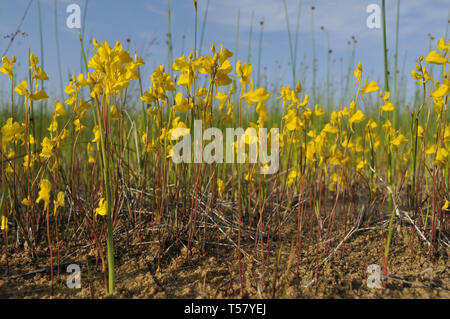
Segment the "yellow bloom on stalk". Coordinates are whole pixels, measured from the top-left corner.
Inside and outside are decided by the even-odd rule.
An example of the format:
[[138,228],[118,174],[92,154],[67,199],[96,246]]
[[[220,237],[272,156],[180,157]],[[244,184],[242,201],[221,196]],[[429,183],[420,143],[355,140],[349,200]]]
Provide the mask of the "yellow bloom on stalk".
[[9,83],[11,83],[13,75],[13,65],[16,61],[16,59],[14,54],[10,60],[5,56],[3,56],[2,59],[3,64],[0,68],[0,72],[5,74],[8,75],[9,79]]
[[34,162],[37,161],[37,157],[36,154],[32,153],[30,158],[28,154],[24,156],[23,162],[23,166],[25,169],[30,168],[34,166]]
[[377,92],[379,89],[379,87],[376,81],[372,81],[368,83],[368,76],[366,80],[366,85],[360,89],[361,95],[362,100],[364,101],[363,95],[367,93]]
[[390,142],[391,144],[391,145],[395,146],[399,146],[408,142],[408,138],[407,140],[406,137],[402,134],[400,134]]
[[446,166],[449,154],[449,152],[444,148],[440,147],[437,151],[436,153],[436,157],[434,163],[434,165],[438,165],[444,168]]
[[29,196],[25,198],[21,201],[21,204],[25,206],[29,206],[31,205],[30,196]]
[[98,206],[95,210],[95,215],[100,215],[105,216],[107,213],[107,203],[104,198],[101,198]]
[[361,110],[357,110],[355,114],[353,114],[351,118],[348,120],[350,123],[351,124],[356,123],[356,124],[360,123],[366,119],[366,117],[362,111]]
[[43,178],[40,184],[40,189],[36,203],[38,204],[42,201],[44,201],[45,205],[44,206],[44,210],[47,210],[50,202],[50,198],[51,186],[52,186],[49,180]]
[[431,64],[444,64],[448,62],[448,59],[444,57],[437,52],[435,51],[431,51],[425,59],[425,61]]
[[369,165],[368,164],[367,160],[360,160],[358,163],[356,169],[357,167],[357,170],[365,169],[364,168]]
[[3,215],[2,217],[0,229],[6,231],[8,230],[8,219]]
[[432,97],[435,98],[437,98],[444,97],[450,93],[450,86],[447,86],[449,85],[443,83],[432,93]]
[[349,121],[350,127],[353,133],[353,123],[355,123],[357,124],[362,122],[367,118],[361,110],[359,110],[347,121]]
[[355,84],[355,85],[359,83],[360,82],[363,70],[362,68],[361,61],[359,61],[358,65],[354,72],[354,75],[357,80]]
[[447,211],[445,212],[450,212],[450,201],[448,200],[446,200],[444,205],[442,206],[442,210]]
[[317,103],[315,106],[314,113],[315,116],[320,116],[325,114],[325,113],[321,107],[318,107]]
[[369,130],[374,131],[378,126],[376,122],[375,122],[371,119],[369,119],[367,125],[366,124],[366,129],[371,129]]
[[64,106],[57,100],[55,100],[55,109],[54,111],[55,117],[65,116],[66,114],[66,112]]
[[2,139],[2,143],[3,149],[5,149],[7,144],[11,142],[17,143],[20,139],[23,143],[24,141],[24,127],[19,124],[18,122],[14,122],[13,118],[9,118],[5,124],[1,129]]
[[150,144],[147,140],[148,140],[148,138],[147,133],[144,133],[141,139],[144,146],[144,152],[147,152],[145,153],[151,152],[155,150],[152,140]]
[[80,119],[77,119],[73,122],[74,126],[75,132],[81,131],[86,128],[81,122]]
[[37,66],[37,65],[39,62],[39,58],[36,56],[35,56],[33,52],[30,52],[29,58],[29,62],[30,66],[29,68],[32,70],[35,70]]
[[328,133],[331,134],[338,134],[339,132],[338,128],[329,123],[327,123],[322,130],[322,132]]
[[65,205],[65,203],[64,192],[58,192],[57,196],[57,200],[54,201],[54,215],[56,215],[57,209],[60,207],[64,207]]
[[225,189],[225,183],[221,180],[223,179],[218,178],[217,181],[218,191],[220,198],[223,198],[223,192]]
[[55,116],[54,116],[52,121],[49,127],[48,126],[48,131],[51,132],[57,132],[58,130],[58,123]]
[[298,110],[291,108],[293,109],[289,109],[288,113],[284,117],[284,119],[286,123],[286,128],[288,131],[292,131],[301,127],[301,122],[298,116]]
[[288,179],[287,184],[289,185],[293,184],[296,179],[296,178],[300,176],[299,172],[296,170],[291,170],[289,174],[288,175]]
[[120,114],[117,110],[116,106],[115,105],[111,105],[110,109],[111,117],[113,120],[117,120],[120,119],[121,115]]
[[426,149],[425,154],[429,155],[434,154],[435,154],[436,150],[436,144],[434,144],[432,145]]
[[168,135],[169,135],[171,140],[176,140],[190,133],[190,128],[187,128],[186,124],[180,120],[179,116],[172,120],[172,129],[169,130]]
[[16,93],[23,96],[28,97],[30,93],[29,92],[27,88],[28,88],[28,84],[26,80],[24,80],[14,89]]
[[41,158],[48,158],[55,157],[56,155],[57,144],[55,140],[51,139],[47,138],[49,137],[44,137],[43,141],[41,142],[42,148],[40,155]]
[[36,101],[40,101],[45,100],[49,98],[45,91],[44,90],[40,90],[40,91],[30,95],[30,99]]
[[248,83],[250,82],[250,78],[252,71],[252,65],[249,63],[244,63],[242,66],[242,62],[243,61],[239,60],[236,65],[236,71],[240,79],[240,83]]
[[193,102],[187,98],[183,98],[182,96],[182,92],[179,92],[175,97],[175,104],[173,107],[174,110],[177,111],[185,113],[186,112],[193,108]]
[[420,124],[418,127],[417,133],[417,137],[419,138],[423,138],[424,129]]
[[385,105],[382,106],[382,110],[388,112],[395,110],[395,108],[393,104],[389,101],[386,101]]
[[88,162],[90,164],[94,164],[95,162],[95,158],[93,157],[94,153],[93,147],[91,143],[88,143],[87,146]]
[[337,173],[333,173],[330,177],[330,179],[332,182],[329,186],[330,191],[335,191],[336,189],[336,185],[338,184],[342,185],[342,177],[340,177]]
[[444,53],[445,56],[446,54],[447,53],[449,49],[449,45],[445,43],[445,41],[443,37],[442,36],[438,42],[438,44],[437,48]]
[[50,80],[49,79],[45,71],[42,70],[41,66],[36,69],[36,75],[33,77],[37,80],[44,81]]
[[255,90],[253,90],[248,92],[243,95],[243,98],[245,98],[247,102],[263,102],[269,99],[270,97],[270,93],[267,92],[265,88],[259,88]]

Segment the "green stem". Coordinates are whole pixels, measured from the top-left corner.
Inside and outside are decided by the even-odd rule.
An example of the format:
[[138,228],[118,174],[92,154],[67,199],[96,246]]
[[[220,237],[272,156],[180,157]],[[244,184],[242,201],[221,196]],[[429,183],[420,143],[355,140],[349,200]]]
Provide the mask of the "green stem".
[[388,72],[388,64],[387,55],[386,36],[386,24],[385,5],[385,0],[382,0],[382,23],[383,41],[383,45],[384,63],[384,67],[385,87],[385,91],[389,92]]

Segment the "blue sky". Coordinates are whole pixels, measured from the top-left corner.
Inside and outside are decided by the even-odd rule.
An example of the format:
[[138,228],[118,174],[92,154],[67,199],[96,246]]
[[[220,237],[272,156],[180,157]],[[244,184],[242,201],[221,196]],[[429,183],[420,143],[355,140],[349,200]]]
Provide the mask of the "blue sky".
[[[57,16],[63,79],[65,85],[70,73],[80,73],[80,50],[77,31],[66,26],[66,7],[73,3],[80,4],[82,15],[86,14],[85,27],[85,41],[91,41],[95,36],[99,41],[106,40],[112,45],[118,40],[126,45],[126,39],[131,39],[130,50],[134,47],[147,63],[144,70],[146,85],[153,69],[161,64],[167,64],[167,0],[57,0]],[[334,61],[334,81],[338,82],[342,59],[345,72],[351,50],[348,42],[353,35],[357,40],[355,61],[361,60],[365,72],[373,78],[380,79],[382,72],[382,52],[381,29],[369,29],[366,25],[366,7],[372,3],[380,4],[381,0],[303,0],[300,22],[299,44],[297,58],[298,70],[302,61],[306,65],[311,65],[312,49],[312,19],[311,6],[315,6],[314,15],[314,29],[319,81],[323,83],[327,62],[327,34],[333,51],[331,56]],[[261,60],[261,68],[265,70],[270,84],[291,84],[289,45],[283,0],[210,0],[203,43],[202,52],[207,53],[212,42],[218,47],[221,43],[232,51],[236,52],[236,34],[239,9],[240,23],[238,47],[238,59],[247,60],[252,13],[254,18],[251,45],[251,60],[256,70],[260,23],[264,19],[264,27]],[[439,38],[445,35],[449,13],[448,0],[402,0],[400,19],[399,68],[404,67],[407,75],[414,66],[415,59],[422,53],[427,54],[430,45],[429,35]],[[194,13],[192,0],[171,0],[171,25],[175,58],[194,49]],[[43,25],[44,65],[51,81],[47,86],[49,93],[59,92],[59,80],[55,39],[55,0],[40,0]],[[26,55],[29,47],[36,55],[41,56],[37,0],[34,1],[20,30],[27,35],[17,37],[8,52],[8,56],[15,54],[21,64],[18,68],[18,78],[25,76]],[[0,55],[4,52],[9,42],[7,35],[15,32],[30,0],[0,0]],[[396,0],[387,0],[388,46],[393,57],[395,33]],[[292,33],[295,28],[299,0],[287,0],[288,14]],[[207,0],[199,0],[198,37],[200,37]],[[298,76],[306,82],[306,88],[311,80],[311,66]],[[8,80],[1,76],[0,87],[5,87]]]

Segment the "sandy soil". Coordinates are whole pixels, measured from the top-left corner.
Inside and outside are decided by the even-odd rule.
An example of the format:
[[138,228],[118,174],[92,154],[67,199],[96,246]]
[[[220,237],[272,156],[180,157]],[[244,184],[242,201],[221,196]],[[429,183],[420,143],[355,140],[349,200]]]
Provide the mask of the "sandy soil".
[[[116,293],[112,296],[106,296],[100,258],[96,260],[96,251],[92,246],[74,250],[74,254],[65,260],[59,276],[55,273],[54,294],[51,293],[47,251],[38,252],[41,258],[34,264],[28,252],[15,253],[12,247],[8,260],[10,273],[6,275],[6,259],[3,253],[0,265],[0,298],[240,298],[239,273],[235,247],[223,240],[220,245],[207,245],[204,251],[192,247],[188,260],[186,243],[180,240],[167,243],[162,250],[160,265],[157,269],[157,245],[153,243],[143,244],[141,253],[138,245],[116,246]],[[334,257],[323,263],[324,258],[332,251],[332,246],[325,253],[323,245],[311,244],[302,249],[301,259],[298,265],[295,249],[290,249],[290,242],[284,242],[278,263],[279,242],[274,241],[265,254],[264,277],[260,254],[253,260],[254,246],[248,244],[244,262],[246,268],[244,282],[246,297],[255,298],[450,298],[450,277],[448,249],[442,248],[436,253],[434,263],[429,262],[427,244],[417,238],[411,248],[410,228],[397,226],[394,235],[390,253],[389,268],[390,273],[384,289],[372,289],[367,286],[367,266],[373,264],[383,265],[384,238],[379,230],[367,230],[356,233],[336,251]],[[82,289],[68,289],[66,283],[66,265],[71,262],[80,264]],[[38,273],[24,274],[41,269]]]

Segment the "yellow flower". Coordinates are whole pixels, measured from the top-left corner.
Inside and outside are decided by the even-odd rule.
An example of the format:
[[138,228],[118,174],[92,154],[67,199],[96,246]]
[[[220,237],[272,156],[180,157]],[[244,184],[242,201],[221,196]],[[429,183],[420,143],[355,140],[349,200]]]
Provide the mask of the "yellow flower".
[[315,106],[314,115],[316,116],[320,116],[324,114],[325,114],[325,113],[321,107],[318,107],[317,103]]
[[187,98],[183,98],[181,92],[179,92],[175,97],[175,104],[173,107],[173,108],[175,111],[184,112],[182,113],[187,112],[191,109],[193,108],[193,103]]
[[185,135],[189,134],[190,130],[185,124],[184,122],[178,120],[181,118],[177,117],[173,120],[172,125],[172,129],[170,129],[168,133],[172,141],[173,140],[177,140],[181,137],[185,136]]
[[219,178],[217,180],[218,191],[220,198],[223,198],[223,192],[225,188],[225,185],[223,181]]
[[360,82],[363,70],[362,67],[361,62],[359,61],[358,65],[354,72],[354,75],[357,80],[355,84],[355,85],[359,83]]
[[27,88],[28,88],[28,84],[26,80],[24,80],[14,89],[16,93],[23,96],[28,97],[30,93],[29,92]]
[[98,208],[95,209],[95,215],[100,215],[105,216],[107,213],[107,203],[104,198],[101,198],[99,204]]
[[355,123],[357,124],[362,122],[367,118],[361,110],[358,110],[349,120],[350,126],[352,131],[353,131],[352,124]]
[[42,201],[44,201],[45,205],[44,206],[44,210],[47,210],[50,202],[50,193],[52,185],[51,185],[50,181],[46,179],[42,179],[40,186],[40,190],[36,202],[38,204]]
[[401,146],[399,145],[404,144],[408,142],[408,138],[407,140],[406,138],[403,134],[399,134],[396,138],[391,141],[391,144],[394,146]]
[[369,83],[367,83],[368,82],[368,78],[366,79],[366,85],[360,89],[361,95],[362,100],[364,101],[363,96],[365,93],[370,93],[375,92],[379,90],[379,87],[377,83],[378,82],[372,81]]
[[76,119],[73,123],[75,128],[75,132],[81,131],[86,128],[85,127],[81,122],[80,119]]
[[393,104],[389,101],[387,101],[385,105],[382,106],[382,110],[385,111],[390,112],[388,111],[393,111],[395,108]]
[[13,76],[13,65],[16,61],[16,59],[14,55],[13,55],[10,61],[6,56],[1,57],[3,58],[2,59],[3,64],[1,68],[0,66],[0,72],[4,73],[4,74],[8,75],[9,78],[9,82],[10,84]]
[[111,117],[113,120],[117,120],[121,117],[115,105],[111,105],[110,109]]
[[302,126],[299,118],[298,117],[298,111],[295,109],[289,109],[288,114],[284,116],[284,120],[286,121],[286,127],[288,131],[292,131]]
[[21,202],[21,204],[25,206],[30,206],[31,204],[29,195],[28,197],[23,199]]
[[263,102],[269,99],[270,97],[270,93],[267,92],[265,88],[259,88],[253,91],[250,91],[244,94],[243,96],[246,100],[248,102]]
[[41,101],[49,98],[45,91],[44,90],[40,90],[39,92],[30,95],[31,100],[37,101]]
[[450,201],[448,200],[446,200],[444,205],[442,206],[442,210],[449,212],[450,212]]
[[323,129],[322,131],[326,133],[333,134],[338,134],[339,131],[337,127],[334,126],[329,123],[327,123]]
[[57,145],[56,141],[48,138],[49,137],[44,137],[44,139],[41,144],[42,146],[42,150],[40,154],[40,157],[43,158],[48,158],[56,156],[56,151]]
[[444,39],[442,36],[438,42],[438,44],[437,48],[442,51],[443,51],[444,55],[448,52],[449,48],[449,45],[446,44]]
[[287,184],[290,185],[293,183],[294,183],[295,179],[300,176],[297,170],[291,170],[289,174],[288,175],[288,179]]
[[244,63],[243,66],[241,60],[239,60],[236,65],[236,71],[238,75],[239,78],[240,76],[240,82],[243,83],[248,83],[250,82],[250,78],[252,71],[252,65],[249,63]]
[[445,84],[441,84],[432,94],[433,97],[436,98],[443,97],[449,94],[450,92],[450,88],[449,86]]
[[19,124],[18,122],[14,122],[13,118],[9,118],[6,123],[1,129],[2,139],[3,149],[6,145],[11,142],[17,142],[20,140],[24,141],[24,134],[23,136],[24,127]]
[[3,214],[1,222],[1,226],[0,229],[3,230],[7,231],[8,227],[8,220]]
[[57,195],[57,200],[54,201],[54,215],[56,215],[57,209],[60,207],[64,207],[65,205],[64,192],[59,192]]
[[436,153],[436,158],[434,163],[435,165],[439,165],[443,167],[445,167],[449,154],[449,153],[446,149],[441,147],[441,148],[438,149]]
[[448,60],[444,57],[435,51],[431,51],[425,59],[425,61],[431,64],[443,64],[447,63]]
[[368,167],[368,164],[367,160],[360,160],[356,168],[358,169],[356,170],[360,170],[366,167],[367,165]]
[[55,108],[54,113],[56,117],[65,116],[66,114],[66,112],[63,105],[57,100],[55,100]]

